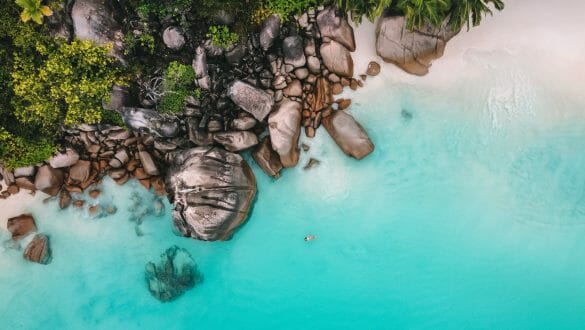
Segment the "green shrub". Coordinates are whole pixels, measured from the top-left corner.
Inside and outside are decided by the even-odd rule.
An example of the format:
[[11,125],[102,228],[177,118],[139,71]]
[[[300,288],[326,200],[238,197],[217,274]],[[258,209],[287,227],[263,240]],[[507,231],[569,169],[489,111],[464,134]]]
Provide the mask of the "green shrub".
[[225,49],[239,41],[239,35],[230,31],[229,27],[225,26],[210,26],[206,37],[211,38],[211,39],[214,46],[220,47]]
[[199,91],[194,88],[194,81],[196,77],[193,67],[174,61],[169,64],[169,65],[165,71],[163,78],[163,95],[158,108],[161,112],[172,113],[177,113],[182,111],[184,106],[185,100],[188,96],[200,97]]
[[318,0],[262,0],[255,13],[254,21],[262,20],[261,16],[267,16],[273,14],[277,14],[285,21],[289,20],[293,15],[297,15],[302,13],[310,8],[323,4],[328,3],[328,1]]
[[470,25],[476,26],[480,24],[482,17],[493,12],[488,5],[492,3],[497,10],[502,10],[504,7],[502,0],[335,0],[334,2],[344,11],[350,11],[356,22],[359,22],[364,15],[373,21],[383,13],[387,9],[397,14],[401,14],[405,16],[407,20],[407,27],[410,29],[420,28],[427,23],[438,26],[448,19],[450,27],[454,30],[460,30],[465,24],[469,29]]
[[94,124],[100,122],[102,114],[102,102],[107,101],[113,85],[121,82],[119,69],[115,65],[115,59],[108,55],[110,48],[96,46],[89,41],[82,41],[76,40],[69,44],[64,42],[58,42],[51,44],[36,43],[34,56],[23,54],[15,54],[12,75],[12,81],[15,97],[13,101],[16,116],[21,122],[38,125],[48,132],[58,129],[62,124],[71,125],[82,123]]
[[36,164],[48,159],[54,154],[57,149],[57,145],[48,139],[39,139],[31,140],[16,136],[10,133],[5,129],[0,126],[0,163],[7,168],[10,169]]

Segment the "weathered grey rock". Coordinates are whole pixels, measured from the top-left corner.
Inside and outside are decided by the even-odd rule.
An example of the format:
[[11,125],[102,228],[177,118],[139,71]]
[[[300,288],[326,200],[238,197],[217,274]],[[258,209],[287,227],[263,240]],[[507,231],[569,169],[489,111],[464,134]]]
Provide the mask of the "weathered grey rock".
[[322,119],[322,124],[333,139],[342,150],[346,154],[357,159],[361,159],[373,152],[374,146],[362,126],[350,115],[344,111],[334,111],[331,115]]
[[423,29],[411,31],[407,28],[404,16],[389,16],[379,18],[376,33],[376,47],[378,55],[382,57],[386,62],[390,62],[395,64],[407,72],[417,75],[423,75],[427,74],[433,60],[442,56],[447,42],[459,32],[453,31],[448,27],[448,19],[438,28],[428,24]]
[[7,219],[7,229],[11,234],[11,238],[14,240],[19,240],[25,237],[31,233],[37,230],[36,224],[34,219],[31,214],[23,214],[18,216]]
[[36,171],[36,167],[34,166],[28,166],[26,167],[22,167],[14,169],[13,173],[15,178],[26,177],[31,177],[35,175]]
[[303,91],[301,83],[299,80],[295,79],[285,88],[283,89],[283,93],[285,96],[294,97],[301,97],[303,93]]
[[152,262],[147,263],[145,269],[145,277],[148,289],[154,297],[163,302],[171,301],[182,295],[186,291],[192,288],[198,283],[202,281],[202,276],[198,271],[196,265],[191,256],[187,251],[176,246],[172,246],[163,253],[158,263]]
[[222,145],[229,151],[233,152],[237,152],[245,150],[250,148],[258,144],[258,140],[257,136],[253,133],[248,131],[238,131],[236,132],[223,132],[214,134],[214,141]]
[[279,36],[281,23],[280,16],[276,14],[273,14],[264,21],[262,27],[260,34],[260,45],[265,51],[269,49],[274,43],[275,39]]
[[27,246],[23,254],[24,258],[30,261],[42,264],[49,264],[51,261],[51,251],[50,246],[49,237],[43,234],[37,234],[33,239]]
[[253,128],[257,123],[257,120],[251,117],[243,117],[241,118],[237,118],[233,120],[232,125],[233,129],[243,131],[249,130]]
[[154,176],[159,175],[159,171],[150,154],[146,151],[140,151],[138,154],[139,158],[141,162],[145,172],[151,176]]
[[81,183],[85,182],[89,179],[91,172],[91,165],[90,161],[80,160],[74,166],[70,168],[68,181],[72,183]]
[[76,0],[72,6],[71,15],[75,37],[82,40],[90,40],[100,45],[113,44],[112,54],[123,62],[123,34],[119,22],[116,20],[114,7],[111,0]]
[[54,168],[60,168],[69,167],[75,164],[79,159],[79,154],[74,150],[69,148],[63,153],[59,153],[55,155],[49,160],[49,164]]
[[345,15],[334,7],[329,7],[318,13],[317,22],[322,38],[329,38],[341,44],[350,51],[355,51],[356,47],[353,28],[349,24]]
[[320,51],[324,65],[332,72],[340,76],[350,78],[353,76],[353,71],[354,67],[353,60],[350,53],[347,48],[335,41],[329,41],[331,42],[321,44]]
[[208,74],[207,61],[207,57],[205,51],[203,47],[200,46],[195,49],[195,58],[193,59],[192,66],[195,72],[198,85],[203,89],[208,91],[211,87],[211,80]]
[[56,196],[60,189],[63,183],[64,177],[64,173],[60,169],[56,169],[48,165],[42,165],[38,170],[35,179],[35,185],[36,189],[41,191],[52,196]]
[[307,60],[307,66],[311,73],[315,73],[316,74],[320,73],[321,67],[321,63],[319,59],[315,56],[309,56]]
[[267,137],[256,147],[252,154],[253,158],[263,171],[268,175],[275,178],[278,178],[283,167],[279,155],[272,149],[272,145],[269,137]]
[[200,147],[176,153],[167,175],[166,185],[171,201],[174,201],[173,221],[176,228],[181,235],[203,240],[224,240],[229,239],[236,228],[245,221],[256,193],[256,183],[254,175],[247,163],[240,155],[215,147]]
[[124,141],[130,139],[132,136],[131,132],[128,131],[124,129],[120,129],[122,130],[116,130],[112,131],[107,134],[108,139],[114,141]]
[[165,45],[169,48],[173,50],[180,50],[184,46],[185,42],[185,38],[182,32],[176,27],[167,27],[163,32],[163,41]]
[[226,51],[225,56],[226,59],[228,63],[232,65],[236,65],[243,59],[246,54],[246,47],[242,45],[236,45],[232,50]]
[[122,117],[128,128],[138,131],[144,131],[159,137],[176,137],[180,131],[178,117],[169,115],[162,114],[154,110],[138,108],[123,108],[121,112]]
[[271,114],[268,120],[272,147],[279,154],[283,167],[293,167],[298,163],[300,152],[298,145],[298,141],[301,130],[301,103],[285,99],[279,106],[278,109]]
[[306,79],[309,75],[309,70],[306,68],[297,68],[294,72],[295,76],[299,79],[302,80]]
[[303,38],[299,36],[289,36],[283,40],[282,49],[285,63],[291,65],[295,68],[303,67],[306,63],[306,58],[304,52],[303,42]]
[[245,111],[251,114],[259,121],[263,121],[265,117],[269,114],[272,109],[274,102],[272,95],[264,91],[239,80],[235,80],[228,88],[228,97],[237,105]]

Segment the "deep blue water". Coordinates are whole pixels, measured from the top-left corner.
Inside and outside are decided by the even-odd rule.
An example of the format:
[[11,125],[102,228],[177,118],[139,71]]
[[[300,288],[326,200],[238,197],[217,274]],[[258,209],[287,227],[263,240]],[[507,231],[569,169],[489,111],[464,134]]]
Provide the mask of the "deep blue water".
[[[144,205],[152,205],[152,196],[134,181],[120,188],[106,179],[103,200],[116,204],[119,211],[115,216],[93,220],[79,210],[59,211],[55,202],[30,205],[41,231],[51,236],[54,259],[48,267],[25,262],[18,250],[0,250],[0,329],[206,329],[477,328],[581,328],[585,322],[585,116],[579,115],[584,106],[553,90],[537,77],[505,67],[478,82],[473,73],[448,87],[408,84],[382,76],[367,82],[374,87],[355,93],[352,112],[368,130],[377,148],[371,156],[359,162],[344,156],[322,129],[296,169],[286,171],[278,182],[268,178],[253,164],[258,181],[258,197],[249,220],[229,242],[202,242],[173,236],[168,203],[165,217],[149,216],[140,227],[144,235],[137,236],[128,207],[139,197]],[[162,304],[149,295],[144,283],[144,266],[174,244],[189,250],[204,276],[204,282],[174,302]],[[308,172],[301,169],[311,156],[320,159],[322,164]],[[302,238],[309,233],[319,237],[308,244]],[[2,229],[0,239],[7,240],[8,234]],[[413,116],[400,115],[404,110]]]

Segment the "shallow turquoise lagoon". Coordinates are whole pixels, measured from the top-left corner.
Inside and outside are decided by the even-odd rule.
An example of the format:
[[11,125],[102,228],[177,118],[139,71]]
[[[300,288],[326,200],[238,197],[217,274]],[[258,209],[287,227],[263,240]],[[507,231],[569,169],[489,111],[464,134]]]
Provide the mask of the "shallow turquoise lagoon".
[[[367,81],[369,87],[354,94],[353,114],[367,128],[376,146],[376,152],[361,162],[344,157],[322,129],[302,158],[302,166],[312,157],[322,160],[313,170],[289,169],[278,182],[268,178],[255,166],[259,193],[250,219],[229,242],[201,242],[173,236],[168,203],[165,217],[149,216],[140,227],[143,236],[137,236],[129,207],[138,200],[142,206],[152,205],[152,196],[134,182],[120,188],[106,179],[103,200],[119,207],[117,215],[95,220],[76,210],[59,211],[55,202],[30,205],[41,231],[51,236],[54,259],[48,267],[24,262],[20,251],[0,249],[0,329],[249,329],[526,328],[579,328],[585,324],[585,131],[584,103],[565,94],[551,82],[510,64],[479,79],[473,71],[445,87],[405,82],[382,76]],[[144,283],[144,266],[174,244],[189,250],[204,275],[204,282],[175,301],[163,304],[151,297]],[[307,244],[302,238],[309,233],[320,238]],[[7,240],[8,234],[2,230],[0,239]]]

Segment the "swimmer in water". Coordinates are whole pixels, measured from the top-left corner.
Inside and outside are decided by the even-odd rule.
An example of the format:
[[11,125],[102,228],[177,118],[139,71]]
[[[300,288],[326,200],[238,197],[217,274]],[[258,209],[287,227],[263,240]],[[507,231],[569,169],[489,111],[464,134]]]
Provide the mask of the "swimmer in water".
[[315,239],[318,237],[313,235],[308,235],[306,236],[305,236],[304,240],[306,241],[310,241]]

